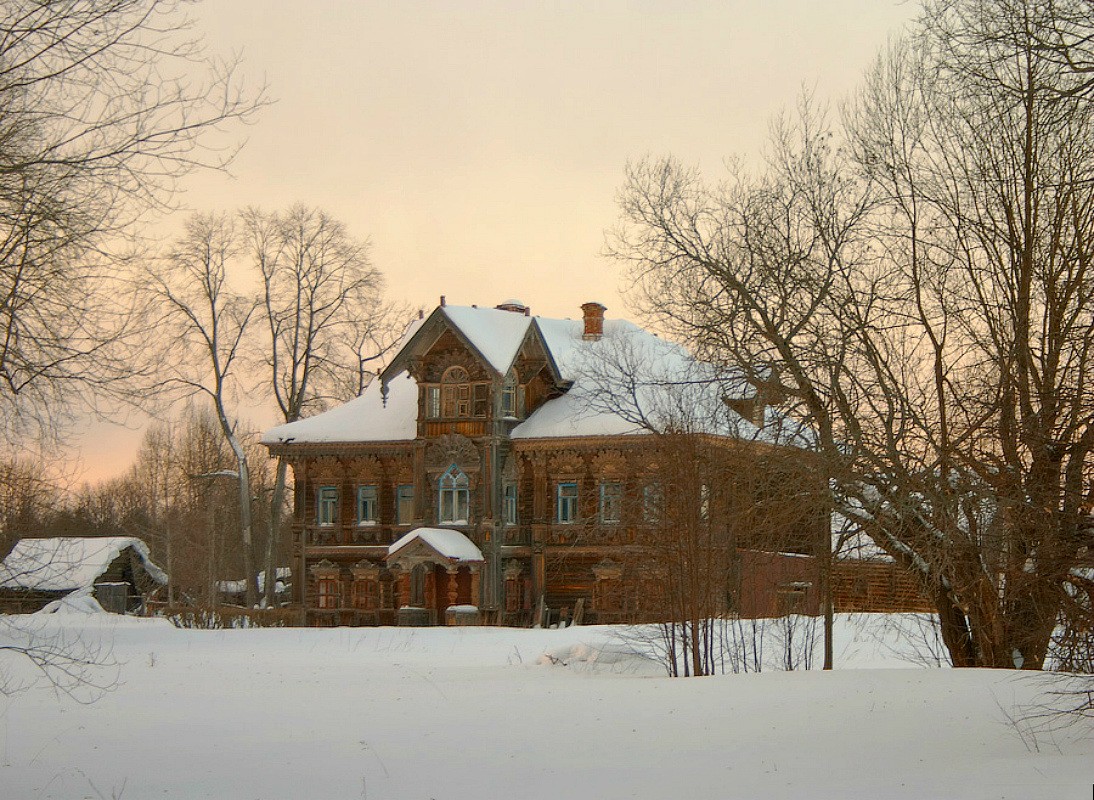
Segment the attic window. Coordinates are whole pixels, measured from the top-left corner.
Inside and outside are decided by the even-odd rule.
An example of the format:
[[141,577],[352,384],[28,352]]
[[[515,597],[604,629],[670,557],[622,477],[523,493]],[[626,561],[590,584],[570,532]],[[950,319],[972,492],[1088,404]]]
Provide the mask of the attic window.
[[486,417],[488,411],[489,385],[485,383],[472,384],[467,370],[460,366],[454,366],[447,369],[443,375],[441,381],[439,402],[434,389],[427,390],[426,399],[426,417],[435,418],[439,406],[439,416],[445,418]]
[[467,371],[461,367],[450,367],[442,377],[442,416],[449,418],[470,416],[471,388]]
[[509,416],[514,417],[518,415],[517,400],[517,385],[516,376],[511,372],[506,378],[502,388],[502,394],[501,398],[502,404],[502,416]]

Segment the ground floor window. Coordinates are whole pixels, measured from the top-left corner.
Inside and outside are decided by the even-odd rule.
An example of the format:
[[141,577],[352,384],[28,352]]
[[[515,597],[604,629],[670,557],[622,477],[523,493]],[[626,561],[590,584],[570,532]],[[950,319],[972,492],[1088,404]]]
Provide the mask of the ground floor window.
[[324,577],[317,580],[318,608],[323,609],[333,609],[339,607],[339,582],[336,578]]
[[353,586],[353,604],[355,608],[363,610],[375,610],[377,603],[377,580],[374,578],[361,578],[359,577],[354,579]]
[[623,584],[622,580],[623,570],[622,565],[605,558],[593,567],[595,582],[594,587],[593,606],[596,611],[602,613],[621,613],[624,609]]

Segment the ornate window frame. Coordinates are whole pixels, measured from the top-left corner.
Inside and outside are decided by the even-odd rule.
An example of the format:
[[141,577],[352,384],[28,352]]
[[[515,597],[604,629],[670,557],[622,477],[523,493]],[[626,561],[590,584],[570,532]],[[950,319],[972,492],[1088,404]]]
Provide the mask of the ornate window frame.
[[555,519],[558,524],[576,524],[579,519],[579,499],[580,487],[579,482],[570,480],[557,481],[556,488],[556,510]]
[[438,493],[437,520],[439,524],[466,525],[470,523],[470,478],[453,462],[437,481]]
[[323,527],[333,527],[338,523],[340,494],[339,487],[331,484],[317,486],[316,503],[316,524]]

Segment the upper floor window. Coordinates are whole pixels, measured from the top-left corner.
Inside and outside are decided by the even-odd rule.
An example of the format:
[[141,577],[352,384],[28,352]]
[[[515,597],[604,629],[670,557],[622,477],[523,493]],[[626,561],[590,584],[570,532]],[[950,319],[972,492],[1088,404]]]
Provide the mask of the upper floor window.
[[455,366],[449,368],[442,377],[441,395],[442,401],[442,417],[470,417],[471,403],[471,387],[467,370],[462,367]]
[[374,485],[360,485],[357,489],[357,525],[372,525],[378,521],[378,487]]
[[664,500],[662,487],[659,482],[653,482],[643,486],[643,518],[646,523],[656,523],[661,521],[662,517]]
[[611,523],[619,522],[621,518],[622,496],[622,484],[618,482],[601,482],[600,487],[600,522]]
[[439,386],[427,386],[425,389],[425,412],[426,418],[435,419],[441,417],[441,390]]
[[487,416],[489,397],[489,383],[471,383],[468,371],[462,366],[454,366],[447,369],[443,375],[440,387],[427,387],[425,398],[426,414],[428,418],[454,418],[481,417]]
[[501,412],[502,416],[518,416],[518,396],[516,376],[511,372],[506,378],[502,387],[501,402]]
[[503,505],[504,521],[506,525],[514,526],[518,524],[517,484],[513,482],[509,482],[504,485]]
[[339,496],[338,487],[334,486],[321,486],[318,491],[317,504],[317,523],[320,525],[333,525],[337,522],[338,516],[338,506]]
[[466,475],[453,464],[440,478],[439,485],[438,521],[444,523],[467,524],[469,520],[469,481]]
[[558,523],[566,524],[576,522],[578,511],[578,484],[571,482],[557,484],[556,519]]
[[405,525],[411,523],[414,518],[414,489],[413,485],[399,485],[396,489],[396,524]]

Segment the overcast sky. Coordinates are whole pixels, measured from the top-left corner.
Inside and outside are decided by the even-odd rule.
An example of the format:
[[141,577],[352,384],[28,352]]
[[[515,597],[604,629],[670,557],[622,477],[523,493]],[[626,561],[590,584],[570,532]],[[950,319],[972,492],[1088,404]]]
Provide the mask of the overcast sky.
[[[373,262],[385,273],[391,297],[430,310],[443,293],[451,303],[493,305],[512,296],[544,316],[579,316],[579,304],[592,299],[606,304],[609,316],[628,316],[618,267],[601,256],[604,231],[617,221],[615,199],[628,159],[671,153],[715,176],[729,156],[754,157],[760,150],[772,115],[793,104],[804,85],[834,106],[852,90],[881,45],[917,12],[913,4],[891,0],[723,0],[719,2],[424,2],[344,0],[209,0],[195,9],[197,31],[214,54],[241,53],[251,82],[266,81],[276,102],[246,132],[248,142],[227,176],[207,173],[187,180],[184,205],[197,210],[229,210],[250,204],[276,210],[298,201],[323,208],[346,223],[354,235],[371,240]],[[87,481],[123,473],[132,461],[141,431],[96,425],[83,437],[83,476]]]

